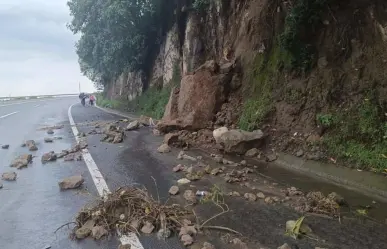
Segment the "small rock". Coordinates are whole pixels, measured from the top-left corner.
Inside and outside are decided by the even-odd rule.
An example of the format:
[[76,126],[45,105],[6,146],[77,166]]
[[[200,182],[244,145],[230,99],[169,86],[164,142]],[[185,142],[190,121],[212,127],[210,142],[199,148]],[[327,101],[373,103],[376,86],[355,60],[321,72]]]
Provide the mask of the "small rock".
[[169,191],[169,194],[173,195],[177,195],[179,191],[179,187],[177,186],[172,186]]
[[272,198],[270,197],[266,197],[264,201],[266,202],[264,203],[271,204],[274,202]]
[[243,160],[239,163],[243,166],[247,165],[247,164],[246,160]]
[[129,244],[124,244],[126,245],[122,244],[120,245],[119,245],[118,249],[131,249],[131,245]]
[[293,249],[286,243],[281,246],[276,249]]
[[9,147],[9,145],[7,144],[3,145],[0,147],[3,149],[8,149]]
[[54,134],[54,133],[53,129],[48,129],[47,132],[47,134],[51,134],[49,135],[53,134]]
[[260,199],[265,199],[265,197],[264,193],[260,192],[258,194],[257,192],[257,197]]
[[183,184],[187,184],[191,182],[190,180],[186,178],[181,178],[183,179],[180,179],[177,181],[179,185],[180,184],[183,185]]
[[234,238],[232,241],[233,244],[238,246],[238,249],[248,249],[248,248],[246,244],[247,243],[242,242],[239,238]]
[[32,155],[30,154],[23,154],[25,155],[21,155],[14,159],[10,165],[10,167],[14,167],[18,169],[20,169],[24,167],[27,167],[28,165],[32,160]]
[[180,151],[177,157],[178,159],[183,160],[183,159],[190,160],[196,162],[197,162],[198,159],[194,157],[190,156],[186,154],[185,153],[184,151]]
[[230,191],[229,196],[240,197],[241,195],[239,192],[235,191],[232,192],[231,193]]
[[259,150],[255,148],[253,148],[249,150],[245,153],[246,158],[247,157],[254,157],[258,155],[259,154]]
[[45,139],[44,137],[44,142],[48,143],[52,143],[53,141],[53,139],[48,137],[46,137]]
[[193,240],[192,236],[191,236],[187,234],[186,234],[182,236],[181,237],[181,241],[182,241],[184,246],[188,246],[192,244],[193,244],[194,240]]
[[162,135],[161,134],[161,132],[157,129],[153,129],[153,135],[158,136]]
[[186,171],[188,173],[193,173],[193,166],[191,166],[187,168]]
[[346,203],[345,199],[341,196],[335,192],[331,192],[333,193],[330,193],[327,197],[332,200],[334,200],[337,204],[341,205],[345,205]]
[[166,144],[163,144],[156,150],[160,153],[167,153],[171,152],[171,148]]
[[27,140],[25,143],[29,150],[30,151],[34,151],[38,150],[38,149],[34,140]]
[[266,155],[266,160],[267,162],[271,162],[277,160],[277,155],[273,153],[271,154]]
[[164,239],[169,238],[172,234],[171,230],[169,229],[160,229],[157,234],[158,239]]
[[77,229],[75,233],[77,239],[83,239],[87,237],[91,234],[92,231],[88,228],[84,227],[80,227],[82,228]]
[[92,228],[92,236],[93,238],[98,240],[102,238],[104,236],[108,235],[108,231],[102,226],[96,226]]
[[257,196],[251,193],[245,193],[244,196],[245,199],[249,201],[256,201],[257,200]]
[[2,180],[7,181],[15,181],[17,177],[17,173],[15,172],[6,172],[2,174]]
[[196,196],[194,192],[191,190],[187,190],[185,191],[183,196],[185,200],[193,204],[196,204],[197,202]]
[[304,154],[304,152],[301,148],[300,150],[296,152],[296,156],[298,157],[302,157]]
[[185,167],[181,164],[179,164],[173,168],[173,172],[178,172],[184,170]]
[[147,221],[146,223],[145,221],[145,225],[141,228],[141,232],[145,234],[151,234],[155,228],[153,224]]
[[215,176],[216,175],[222,172],[223,172],[221,168],[216,168],[212,169],[210,174]]
[[215,249],[215,246],[207,242],[204,242],[203,245],[202,249]]
[[61,140],[64,139],[60,136],[55,136],[54,139],[57,140]]
[[279,202],[280,201],[279,197],[275,196],[271,198],[273,199],[272,200],[275,202]]
[[81,175],[77,175],[75,176],[69,177],[64,179],[58,183],[59,186],[61,190],[72,189],[78,188],[79,187],[83,184],[84,180],[82,176]]
[[42,163],[46,163],[51,161],[55,161],[57,158],[57,156],[55,152],[52,151],[44,154],[43,155],[41,159]]
[[126,128],[127,131],[137,130],[138,129],[140,125],[139,121],[136,120],[128,124],[128,126]]

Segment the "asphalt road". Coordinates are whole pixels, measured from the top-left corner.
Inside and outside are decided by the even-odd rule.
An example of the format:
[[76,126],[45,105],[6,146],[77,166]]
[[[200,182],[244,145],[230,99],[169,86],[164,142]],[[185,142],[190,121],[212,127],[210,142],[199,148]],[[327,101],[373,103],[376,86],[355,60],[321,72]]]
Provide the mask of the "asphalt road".
[[[97,243],[92,240],[85,240],[81,242],[72,241],[68,237],[70,230],[65,227],[54,233],[57,228],[66,223],[72,221],[78,210],[97,195],[96,189],[90,177],[88,170],[83,161],[77,162],[65,162],[61,160],[43,165],[40,160],[41,154],[51,151],[57,151],[70,148],[75,141],[70,126],[67,112],[70,105],[78,102],[78,98],[66,97],[65,98],[30,101],[23,103],[19,102],[12,104],[0,105],[0,144],[10,144],[9,150],[0,149],[0,173],[11,171],[17,171],[18,177],[15,182],[3,182],[3,187],[0,191],[0,248],[13,249],[19,249],[23,248],[34,249],[53,248],[68,249],[117,248],[119,242],[114,238]],[[18,155],[28,153],[27,148],[20,147],[24,141],[30,139],[36,140],[39,150],[31,153],[36,157],[30,166],[19,171],[9,167],[10,162]],[[60,191],[57,182],[64,178],[76,174],[82,174],[85,179],[85,183],[81,191]],[[54,136],[62,136],[62,140],[56,140],[51,144],[44,143],[44,137],[50,136],[43,130],[38,130],[44,126],[64,125],[63,129],[55,130]]]

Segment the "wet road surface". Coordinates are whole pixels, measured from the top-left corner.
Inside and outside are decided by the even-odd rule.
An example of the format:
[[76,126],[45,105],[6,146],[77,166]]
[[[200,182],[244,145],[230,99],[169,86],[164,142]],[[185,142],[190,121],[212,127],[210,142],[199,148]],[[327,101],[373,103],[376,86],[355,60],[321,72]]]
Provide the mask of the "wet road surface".
[[[11,171],[17,172],[19,178],[14,182],[3,182],[3,189],[0,189],[0,248],[13,249],[27,248],[32,249],[54,248],[68,249],[117,248],[118,244],[116,239],[105,240],[97,243],[92,240],[85,240],[81,242],[72,241],[68,238],[69,230],[65,227],[54,233],[57,228],[66,223],[72,221],[78,210],[97,195],[96,190],[84,162],[65,162],[61,160],[43,165],[40,160],[41,154],[51,151],[57,151],[70,148],[75,141],[69,125],[67,111],[70,105],[78,102],[77,98],[68,97],[52,100],[31,102],[0,106],[0,144],[10,144],[9,150],[0,149],[0,173]],[[64,178],[76,174],[81,174],[85,179],[85,184],[81,190],[60,191],[57,182]],[[17,155],[29,153],[36,157],[28,167],[20,170],[8,167],[10,163]],[[48,136],[44,130],[38,130],[43,127],[64,124],[64,129],[56,129],[54,136],[62,136],[62,140],[56,140],[51,144],[44,143],[43,139]],[[35,140],[39,149],[35,152],[29,152],[27,148],[22,148],[20,144],[29,139]]]

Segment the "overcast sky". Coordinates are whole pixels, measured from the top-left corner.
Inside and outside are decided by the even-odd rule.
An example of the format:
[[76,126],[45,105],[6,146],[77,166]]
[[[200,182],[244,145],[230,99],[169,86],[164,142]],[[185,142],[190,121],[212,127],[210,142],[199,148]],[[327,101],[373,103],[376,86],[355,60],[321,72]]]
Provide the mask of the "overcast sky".
[[48,94],[71,93],[78,93],[78,83],[81,82],[81,90],[87,92],[94,91],[94,87],[92,83],[80,73],[77,56],[75,52],[74,44],[77,39],[66,27],[66,23],[70,21],[69,11],[66,4],[67,0],[0,0],[0,96],[10,96]]

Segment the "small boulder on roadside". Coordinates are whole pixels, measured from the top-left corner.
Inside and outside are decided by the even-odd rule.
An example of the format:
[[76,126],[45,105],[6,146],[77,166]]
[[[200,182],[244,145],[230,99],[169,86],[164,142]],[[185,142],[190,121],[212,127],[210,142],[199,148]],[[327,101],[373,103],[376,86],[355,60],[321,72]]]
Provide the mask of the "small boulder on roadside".
[[177,195],[179,192],[179,187],[177,186],[172,186],[169,191],[169,194],[173,195]]
[[194,192],[195,191],[189,190],[187,190],[185,191],[183,196],[185,200],[193,204],[196,204],[197,202],[196,196]]
[[223,148],[225,152],[230,153],[234,153],[242,155],[252,148],[257,148],[261,147],[264,143],[264,135],[262,131],[258,130],[252,132],[242,131],[244,130],[239,130],[233,129],[235,130],[229,130],[223,133],[216,139]]
[[108,235],[108,231],[102,226],[96,226],[92,228],[92,236],[93,238],[98,240],[102,238],[104,236]]
[[140,124],[138,120],[137,120],[130,122],[126,128],[127,131],[137,130],[140,126]]
[[9,147],[9,145],[7,144],[3,145],[0,147],[3,149],[8,149]]
[[82,176],[80,175],[75,175],[77,176],[72,176],[64,179],[58,183],[59,186],[61,190],[74,189],[79,187],[83,184],[84,180]]
[[153,224],[152,223],[147,221],[141,229],[141,232],[145,234],[151,234],[155,228]]
[[171,147],[170,149],[169,145],[164,143],[165,144],[160,145],[157,150],[159,153],[167,153],[171,152]]
[[53,141],[53,139],[48,137],[45,137],[44,140],[45,143],[52,143]]
[[189,179],[185,178],[182,178],[178,180],[177,183],[182,185],[187,184],[191,182]]
[[16,158],[11,162],[10,167],[14,167],[18,169],[20,169],[24,167],[27,167],[30,162],[32,162],[32,155],[30,154],[23,154],[25,155],[21,155]]
[[185,234],[180,237],[182,238],[180,238],[183,243],[184,246],[188,246],[193,244],[194,241],[191,235],[187,234]]
[[83,239],[89,236],[91,233],[92,232],[90,228],[84,227],[82,227],[80,228],[75,231],[75,235],[77,239]]
[[181,164],[179,164],[172,169],[174,173],[175,172],[178,172],[183,170],[186,168]]
[[213,136],[216,142],[216,143],[220,143],[220,137],[221,137],[223,133],[228,132],[228,128],[226,127],[221,127],[219,128],[214,130],[213,132]]
[[53,151],[46,153],[42,155],[41,159],[42,163],[45,163],[55,161],[57,160],[57,156],[55,152]]
[[266,156],[266,161],[268,162],[272,162],[276,160],[277,160],[277,155],[275,153],[271,153],[267,155]]
[[297,157],[302,157],[304,155],[304,151],[301,149],[297,151],[296,154]]
[[27,140],[25,143],[29,150],[30,151],[37,151],[38,149],[34,140]]
[[249,150],[245,153],[246,158],[247,157],[254,157],[258,155],[259,154],[259,150],[257,148],[253,148]]
[[257,200],[257,196],[251,193],[245,193],[244,196],[245,199],[249,201],[256,201]]
[[54,130],[50,128],[50,129],[47,130],[47,134],[52,135],[50,134],[54,134]]
[[6,172],[2,174],[2,180],[7,181],[15,181],[17,177],[17,173],[15,172]]
[[264,193],[260,192],[258,194],[257,192],[257,197],[260,199],[265,199],[265,197]]

